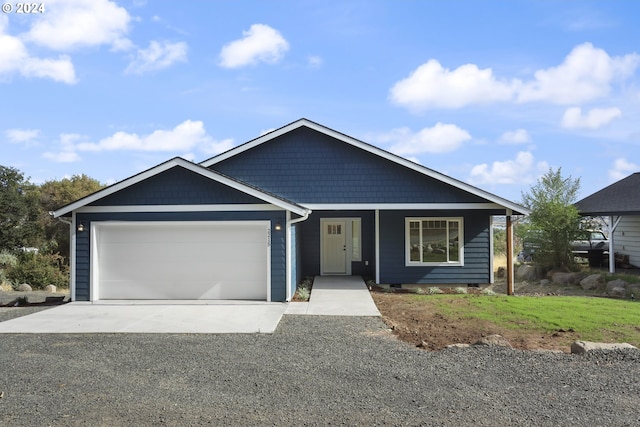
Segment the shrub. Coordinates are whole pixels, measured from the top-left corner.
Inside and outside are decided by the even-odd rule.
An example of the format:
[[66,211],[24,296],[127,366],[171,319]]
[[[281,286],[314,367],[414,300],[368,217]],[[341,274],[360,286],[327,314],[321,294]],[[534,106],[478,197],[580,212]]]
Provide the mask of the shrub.
[[0,269],[4,269],[15,266],[18,262],[18,258],[13,254],[6,250],[2,250],[4,251],[0,251]]
[[496,295],[496,294],[492,289],[486,288],[481,291],[481,292],[483,295],[487,295],[492,296]]
[[19,260],[17,264],[7,269],[6,274],[9,281],[16,285],[22,283],[28,283],[35,289],[42,289],[50,284],[60,288],[64,288],[68,287],[69,279],[69,268],[64,263],[63,257],[57,254],[24,253],[19,256]]
[[467,294],[467,289],[463,287],[458,287],[456,288],[455,289],[455,293],[458,294]]
[[430,287],[427,291],[427,293],[433,295],[438,294],[442,294],[444,293],[440,288],[436,287]]

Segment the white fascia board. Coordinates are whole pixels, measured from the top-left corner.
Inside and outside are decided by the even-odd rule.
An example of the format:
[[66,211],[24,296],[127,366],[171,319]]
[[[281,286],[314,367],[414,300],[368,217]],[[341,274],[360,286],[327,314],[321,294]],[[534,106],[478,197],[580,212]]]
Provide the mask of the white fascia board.
[[526,215],[530,214],[530,210],[525,207],[473,186],[428,168],[369,144],[306,119],[301,119],[225,152],[201,163],[202,166],[207,167],[255,147],[265,142],[278,137],[300,127],[305,126],[324,134],[369,152],[376,155],[452,186],[463,190],[497,204],[501,208],[508,208],[522,213]]
[[175,158],[171,160],[117,183],[68,205],[54,212],[54,217],[56,218],[78,209],[82,208],[102,198],[136,184],[174,167],[179,166],[240,191],[286,210],[288,210],[302,216],[307,211],[303,207],[290,203],[265,193],[219,174],[213,171],[180,158]]
[[85,206],[77,209],[75,212],[80,213],[129,213],[152,212],[212,212],[217,211],[221,212],[236,211],[281,211],[286,209],[270,204],[229,204],[221,205],[200,204],[196,205],[129,205],[107,206]]
[[314,211],[319,210],[485,210],[502,209],[505,207],[496,203],[404,203],[390,203],[392,204],[378,203],[350,204],[324,204],[304,203],[304,206]]

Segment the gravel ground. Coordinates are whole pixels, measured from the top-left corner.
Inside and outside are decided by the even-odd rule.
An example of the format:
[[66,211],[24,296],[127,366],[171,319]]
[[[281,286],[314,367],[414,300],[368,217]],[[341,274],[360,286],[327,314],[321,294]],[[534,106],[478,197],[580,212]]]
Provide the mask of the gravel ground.
[[[531,426],[640,425],[640,352],[631,351],[583,356],[489,348],[449,349],[438,352],[420,350],[394,339],[379,318],[285,316],[275,334],[223,335],[133,334],[0,335],[0,426],[258,425],[287,425],[306,426],[327,425]],[[0,313],[0,321],[7,317],[6,309]]]

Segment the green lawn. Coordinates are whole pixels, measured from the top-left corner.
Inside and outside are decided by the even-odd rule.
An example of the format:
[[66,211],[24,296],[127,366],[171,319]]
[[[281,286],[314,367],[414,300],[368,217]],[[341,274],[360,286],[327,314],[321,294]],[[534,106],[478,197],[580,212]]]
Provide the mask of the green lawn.
[[[418,299],[429,300],[443,315],[461,318],[483,319],[506,328],[550,333],[560,329],[573,330],[579,334],[581,341],[627,342],[640,347],[640,302],[599,298],[577,297],[557,297],[553,296],[533,297],[480,296],[476,295],[430,295],[428,296],[414,296]],[[457,298],[456,304],[451,303]]]

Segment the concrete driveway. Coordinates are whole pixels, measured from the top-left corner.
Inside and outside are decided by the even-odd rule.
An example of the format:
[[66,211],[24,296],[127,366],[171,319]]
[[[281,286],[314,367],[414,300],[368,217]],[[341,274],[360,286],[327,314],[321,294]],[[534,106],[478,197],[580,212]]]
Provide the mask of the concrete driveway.
[[378,317],[380,314],[362,278],[354,276],[319,276],[315,278],[310,302],[272,303],[256,301],[202,300],[125,301],[73,302],[2,322],[0,320],[0,333],[201,333],[205,334],[220,333],[273,333],[284,314],[301,315]]
[[217,303],[193,301],[164,301],[160,302],[142,302],[134,304],[127,302],[94,303],[74,302],[48,309],[32,314],[5,321],[0,323],[0,333],[207,333],[272,333],[276,328],[287,307],[287,303],[276,303],[235,301],[226,301]]

